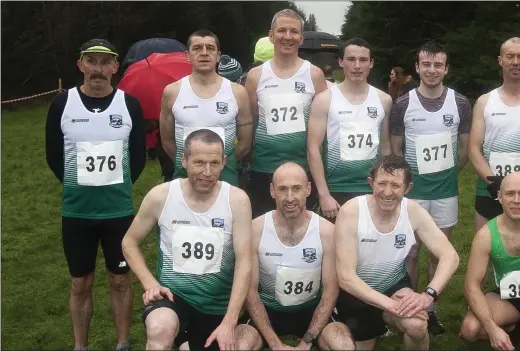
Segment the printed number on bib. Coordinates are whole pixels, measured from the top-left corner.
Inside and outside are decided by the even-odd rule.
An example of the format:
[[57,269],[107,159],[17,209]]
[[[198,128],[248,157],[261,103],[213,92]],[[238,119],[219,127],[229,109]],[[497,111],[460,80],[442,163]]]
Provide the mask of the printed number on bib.
[[341,160],[346,161],[367,160],[376,158],[379,146],[379,136],[377,131],[378,125],[361,125],[358,123],[352,123],[344,122],[340,124],[340,152]]
[[123,183],[123,171],[122,167],[123,145],[123,140],[115,140],[117,141],[94,142],[76,142],[77,156],[77,181],[79,185],[88,186],[102,186]]
[[511,173],[520,171],[520,153],[505,153],[491,152],[489,160],[490,167],[496,176],[506,176]]
[[184,130],[183,143],[189,135],[193,132],[197,130],[203,129],[207,129],[212,131],[218,134],[221,138],[225,146],[225,131],[223,127],[184,127]]
[[311,300],[316,297],[320,287],[321,279],[321,267],[309,269],[304,269],[278,266],[277,271],[275,287],[275,298],[282,306],[291,306],[301,304]]
[[500,291],[501,299],[513,299],[520,298],[520,271],[514,271],[507,274],[501,279],[500,284]]
[[220,272],[223,251],[225,240],[224,228],[218,228],[182,225],[174,225],[172,232],[172,243],[173,271],[181,273],[200,274],[216,273]]
[[415,146],[416,150],[417,163],[419,174],[425,174],[439,172],[454,167],[453,149],[451,139],[451,133],[448,131],[429,135],[422,135],[417,137]]
[[295,94],[298,96],[286,95],[273,96],[266,101],[264,108],[267,134],[272,135],[287,134],[305,131],[306,129],[303,108],[303,102],[301,94]]

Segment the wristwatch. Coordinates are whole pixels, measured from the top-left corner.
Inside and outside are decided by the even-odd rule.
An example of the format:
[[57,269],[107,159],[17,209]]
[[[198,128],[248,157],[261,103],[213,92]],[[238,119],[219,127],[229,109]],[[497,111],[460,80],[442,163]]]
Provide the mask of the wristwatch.
[[433,297],[434,301],[437,301],[438,297],[438,295],[437,291],[430,287],[427,287],[424,292],[425,293],[432,297]]
[[312,334],[308,332],[306,332],[303,337],[302,339],[305,343],[310,344],[312,343],[315,338],[316,337]]

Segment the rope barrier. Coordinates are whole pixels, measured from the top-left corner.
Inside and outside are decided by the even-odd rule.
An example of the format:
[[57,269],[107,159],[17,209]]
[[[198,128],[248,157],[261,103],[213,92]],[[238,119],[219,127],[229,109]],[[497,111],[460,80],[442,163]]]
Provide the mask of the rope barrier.
[[2,101],[0,103],[2,104],[14,102],[31,99],[37,97],[61,91],[62,89],[59,88],[54,90],[26,97],[19,98],[10,100]]

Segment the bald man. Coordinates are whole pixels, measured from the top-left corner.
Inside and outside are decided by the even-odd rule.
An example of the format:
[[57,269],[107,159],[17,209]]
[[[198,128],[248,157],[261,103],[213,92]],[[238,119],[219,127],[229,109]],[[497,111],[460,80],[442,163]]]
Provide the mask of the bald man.
[[248,345],[248,350],[258,350],[264,346],[274,350],[284,350],[287,346],[282,343],[282,336],[292,335],[302,339],[297,349],[308,350],[316,343],[321,350],[354,350],[354,343],[345,324],[333,322],[331,317],[339,291],[335,270],[334,227],[329,221],[306,209],[306,200],[311,192],[311,184],[304,169],[295,163],[290,162],[281,165],[275,170],[270,188],[270,193],[276,204],[276,209],[258,217],[253,222],[253,266],[252,279],[246,302],[248,313],[245,317],[246,322],[255,327],[261,335],[251,333],[241,341]]
[[502,213],[502,206],[490,193],[488,189],[497,189],[488,176],[497,176],[501,177],[520,170],[520,38],[514,37],[504,42],[501,46],[498,62],[502,69],[503,77],[503,85],[489,93],[482,95],[477,101],[474,108],[472,126],[469,138],[469,158],[479,178],[477,183],[475,203],[475,231],[477,231],[488,221]]
[[[470,308],[462,324],[461,336],[468,341],[474,341],[478,339],[490,339],[491,346],[496,350],[514,350],[513,346],[507,332],[512,330],[515,324],[520,321],[520,172],[513,172],[502,180],[498,194],[498,200],[504,213],[491,220],[479,230],[473,241],[468,267],[465,279],[465,296]],[[491,261],[494,272],[496,288],[493,292],[483,293],[481,289],[481,284],[486,274],[489,260]]]

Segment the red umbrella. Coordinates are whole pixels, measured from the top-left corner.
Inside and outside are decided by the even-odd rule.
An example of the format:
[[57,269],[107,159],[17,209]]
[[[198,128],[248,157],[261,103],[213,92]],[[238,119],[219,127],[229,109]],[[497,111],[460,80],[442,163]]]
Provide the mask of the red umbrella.
[[145,119],[154,120],[159,120],[161,98],[164,88],[169,84],[179,80],[192,73],[192,67],[190,62],[186,58],[185,53],[181,52],[173,53],[153,53],[145,59],[132,64],[126,71],[118,86],[118,88],[124,91],[138,99],[142,107]]

